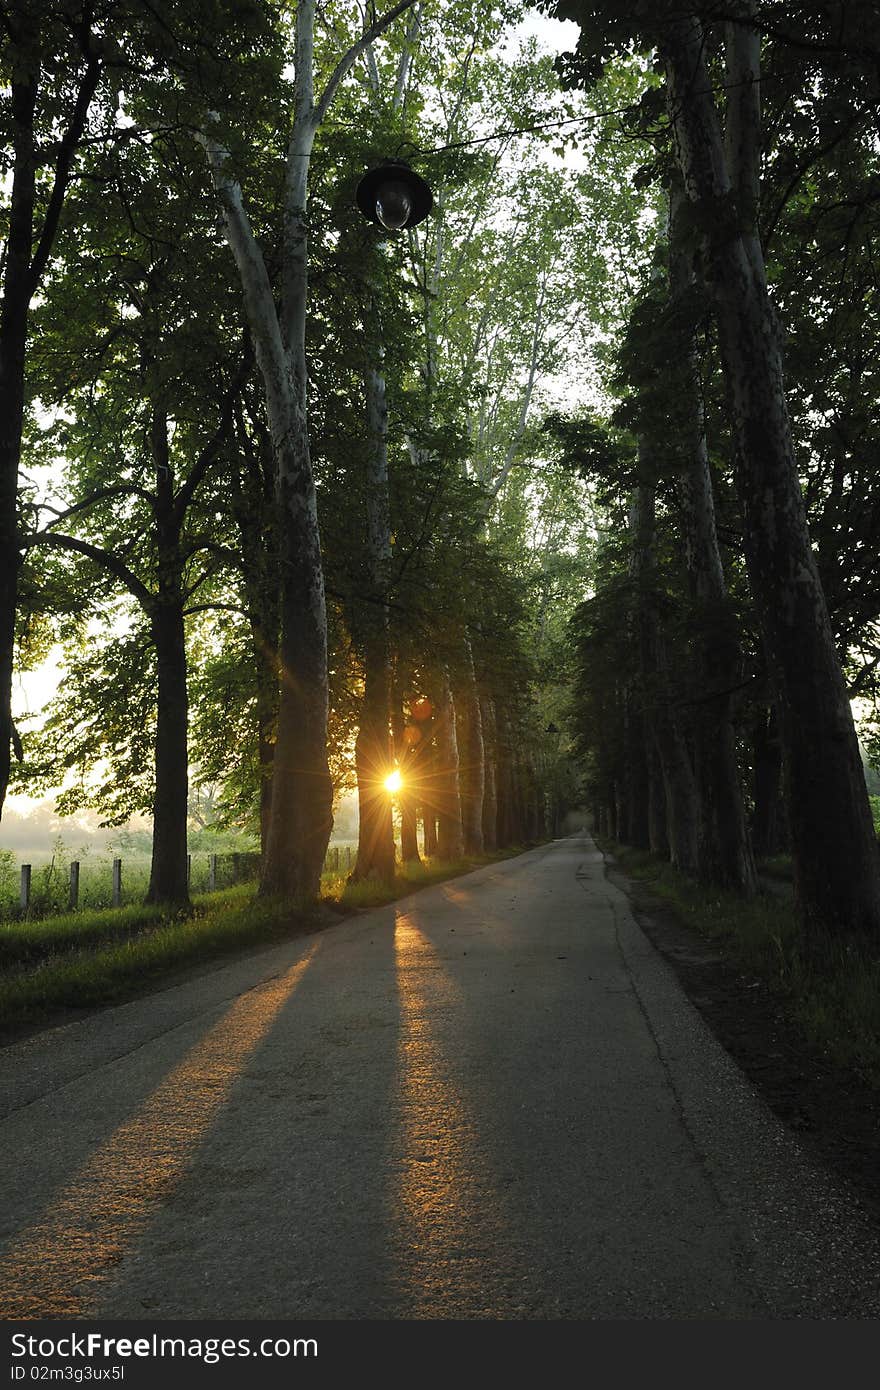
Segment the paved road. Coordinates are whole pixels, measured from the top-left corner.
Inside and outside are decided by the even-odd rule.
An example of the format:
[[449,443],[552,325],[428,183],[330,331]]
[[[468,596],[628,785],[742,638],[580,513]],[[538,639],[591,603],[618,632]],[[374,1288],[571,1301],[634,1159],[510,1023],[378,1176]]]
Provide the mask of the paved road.
[[0,1302],[7,1316],[386,1318],[709,1318],[876,1317],[880,1311],[878,1237],[849,1195],[809,1164],[707,1031],[636,924],[588,837],[552,844],[332,927],[319,935],[248,956],[174,988],[28,1040],[0,1052],[2,1227]]

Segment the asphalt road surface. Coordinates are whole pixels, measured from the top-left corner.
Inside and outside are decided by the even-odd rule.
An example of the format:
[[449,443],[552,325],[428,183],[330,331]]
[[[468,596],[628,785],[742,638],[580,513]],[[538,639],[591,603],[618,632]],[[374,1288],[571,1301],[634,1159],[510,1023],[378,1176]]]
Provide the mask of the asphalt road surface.
[[849,1192],[807,1161],[710,1034],[640,930],[587,836],[555,842],[285,945],[249,955],[157,994],[32,1037],[0,1052],[1,1305],[5,1316],[177,1318],[863,1318],[880,1316],[878,1234]]

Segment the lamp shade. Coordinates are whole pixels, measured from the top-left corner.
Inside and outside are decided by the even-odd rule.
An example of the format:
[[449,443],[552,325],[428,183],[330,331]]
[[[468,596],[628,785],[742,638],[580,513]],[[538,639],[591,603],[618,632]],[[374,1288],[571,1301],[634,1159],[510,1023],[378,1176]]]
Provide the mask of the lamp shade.
[[359,209],[367,219],[390,230],[400,230],[417,225],[428,215],[433,205],[433,196],[428,185],[404,160],[387,159],[364,175],[357,188],[356,199]]

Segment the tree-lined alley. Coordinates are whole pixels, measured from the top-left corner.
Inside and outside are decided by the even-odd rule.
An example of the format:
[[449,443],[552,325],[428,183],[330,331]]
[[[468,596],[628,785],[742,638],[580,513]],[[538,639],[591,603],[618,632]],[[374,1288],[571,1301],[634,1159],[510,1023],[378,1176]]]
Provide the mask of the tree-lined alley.
[[[261,836],[263,894],[308,900],[317,895],[338,792],[357,785],[361,826],[354,880],[392,880],[396,857],[456,860],[553,836],[568,809],[585,800],[599,829],[748,900],[759,890],[756,860],[790,850],[804,944],[818,960],[834,945],[875,943],[880,919],[880,863],[850,699],[871,710],[878,692],[876,288],[877,80],[880,22],[872,5],[628,5],[553,0],[549,12],[579,24],[578,46],[555,63],[535,41],[514,37],[527,11],[481,1],[405,0],[382,11],[356,5],[40,0],[7,6],[2,29],[6,152],[0,380],[0,780],[32,793],[61,787],[60,810],[93,804],[111,824],[143,811],[154,820],[150,901],[186,905],[187,810],[193,784],[217,788],[218,821]],[[407,158],[431,186],[435,207],[424,223],[395,234],[363,220],[354,200],[359,177],[386,158]],[[42,724],[12,726],[11,670],[36,664],[54,640],[65,644],[65,679]]]

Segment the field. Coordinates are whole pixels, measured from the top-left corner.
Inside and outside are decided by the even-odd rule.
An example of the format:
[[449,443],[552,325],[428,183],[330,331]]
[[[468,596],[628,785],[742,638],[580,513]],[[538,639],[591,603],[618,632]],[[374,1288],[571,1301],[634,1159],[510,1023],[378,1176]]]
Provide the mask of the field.
[[[109,853],[92,854],[81,848],[71,852],[59,839],[53,850],[28,855],[24,860],[9,850],[0,850],[0,922],[30,920],[66,913],[70,910],[71,862],[80,863],[77,913],[113,908],[113,862],[119,856]],[[204,851],[191,854],[190,892],[197,895],[255,881],[258,875],[259,856],[252,852],[212,854]],[[142,904],[147,891],[150,872],[150,857],[145,853],[123,852],[121,856],[121,888],[119,907]],[[351,841],[333,844],[328,851],[326,866],[328,872],[346,873],[353,863],[356,848]],[[27,910],[21,907],[21,873],[23,862],[31,865],[30,895]],[[212,857],[215,861],[213,885],[211,881]]]

